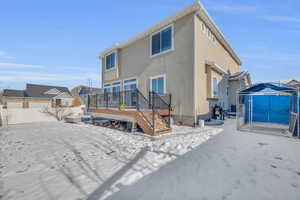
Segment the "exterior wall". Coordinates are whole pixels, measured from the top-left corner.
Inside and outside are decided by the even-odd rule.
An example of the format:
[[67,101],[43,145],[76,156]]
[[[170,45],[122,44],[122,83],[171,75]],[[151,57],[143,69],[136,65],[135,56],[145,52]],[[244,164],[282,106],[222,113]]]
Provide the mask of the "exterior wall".
[[51,100],[49,99],[45,99],[39,98],[41,99],[35,98],[4,98],[3,100],[6,105],[7,108],[23,108],[23,104],[24,102],[28,102],[29,108],[32,106],[37,107],[37,106],[46,105],[51,105]]
[[[152,57],[150,57],[150,36],[137,41],[130,45],[118,51],[118,78],[113,80],[122,80],[134,77],[138,78],[138,88],[147,98],[150,88],[150,77],[164,74],[166,77],[166,92],[172,94],[172,103],[175,108],[176,119],[184,121],[189,124],[193,124],[194,120],[194,82],[193,78],[194,74],[194,18],[192,14],[182,18],[174,23],[174,51]],[[111,79],[111,75],[104,72],[103,77],[104,83],[108,83],[105,80]],[[105,69],[104,63],[102,58],[102,68]]]
[[[25,109],[21,108],[11,108],[3,109],[1,105],[0,108],[0,125],[6,125],[7,123],[11,125],[14,124],[32,123],[43,122],[50,122],[57,121],[56,118],[47,114],[43,113],[41,108],[29,108]],[[72,108],[68,108],[68,112],[69,112],[75,115],[82,114],[83,114],[83,110],[79,107],[74,107]]]
[[[211,94],[211,81],[212,75],[217,74],[213,72],[206,66],[206,61],[210,61],[214,62],[219,66],[226,72],[229,71],[232,73],[239,71],[239,65],[216,38],[215,42],[208,38],[207,33],[202,31],[202,20],[198,16],[194,16],[195,22],[195,71],[196,75],[195,80],[195,84],[197,89],[195,92],[196,111],[197,115],[208,115],[210,110],[210,105],[211,103],[209,94]],[[221,75],[216,75],[219,81],[225,78],[220,76]],[[218,102],[214,100],[213,102]]]
[[23,102],[7,102],[6,106],[7,104],[7,108],[22,108],[23,104]]
[[73,98],[61,98],[62,104],[64,106],[72,106],[73,102]]
[[29,108],[42,108],[46,107],[51,106],[51,102],[39,102],[29,101]]
[[[41,108],[49,106],[51,106],[51,99],[35,98],[6,98],[5,97],[4,102],[6,102],[7,108],[23,108],[23,102],[28,102],[29,108]],[[72,106],[73,100],[73,98],[58,98],[61,99],[63,107],[64,106]]]

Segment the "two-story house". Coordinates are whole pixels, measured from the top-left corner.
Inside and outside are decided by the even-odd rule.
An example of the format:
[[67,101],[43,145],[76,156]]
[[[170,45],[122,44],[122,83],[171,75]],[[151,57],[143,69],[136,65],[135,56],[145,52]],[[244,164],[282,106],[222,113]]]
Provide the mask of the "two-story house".
[[237,89],[231,90],[232,81],[245,82],[248,86],[251,81],[248,72],[240,73],[241,61],[201,3],[197,0],[196,2],[155,25],[136,36],[120,44],[114,46],[102,52],[100,56],[102,63],[102,80],[105,91],[115,93],[121,91],[138,90],[147,98],[150,91],[160,94],[166,93],[171,95],[174,121],[180,121],[186,124],[195,125],[199,118],[206,118],[210,116],[210,112],[212,105],[217,104],[223,106],[225,110],[230,108],[230,96],[234,96]]

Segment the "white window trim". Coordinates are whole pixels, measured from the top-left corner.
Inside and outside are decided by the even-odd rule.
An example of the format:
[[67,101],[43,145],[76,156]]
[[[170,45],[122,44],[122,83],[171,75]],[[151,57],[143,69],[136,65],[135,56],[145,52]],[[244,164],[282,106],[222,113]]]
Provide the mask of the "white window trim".
[[[165,54],[175,50],[174,43],[174,24],[173,24],[166,26],[155,32],[151,34],[149,39],[150,45],[149,43],[150,48],[149,51],[150,55],[150,59],[151,58]],[[161,32],[163,30],[168,28],[171,27],[171,48],[168,50],[163,51],[159,53],[152,55],[152,36],[156,34]]]
[[152,91],[152,80],[155,79],[163,77],[164,81],[163,80],[164,88],[163,94],[164,93],[166,93],[166,75],[164,74],[160,75],[150,77],[150,91]]
[[[123,90],[124,92],[125,90],[125,86],[129,85],[136,84],[136,88],[138,88],[138,78],[136,77],[132,77],[124,79],[123,78],[122,84],[123,82],[123,88],[122,86]],[[136,79],[136,81],[134,82],[125,83],[125,81],[130,80],[132,79]]]
[[[114,50],[114,51],[107,53],[104,58],[104,64],[105,72],[111,71],[116,69],[118,65],[118,54],[117,50]],[[106,60],[107,56],[112,55],[110,54],[115,53],[115,66],[109,69],[106,68]]]
[[[122,87],[122,80],[120,80],[116,81],[107,83],[104,83],[103,86],[104,89],[113,89],[111,88],[115,87],[119,86],[121,91]],[[119,84],[117,85],[113,85],[114,83],[118,83],[119,81]],[[108,84],[110,85],[108,86],[104,86],[104,85]]]

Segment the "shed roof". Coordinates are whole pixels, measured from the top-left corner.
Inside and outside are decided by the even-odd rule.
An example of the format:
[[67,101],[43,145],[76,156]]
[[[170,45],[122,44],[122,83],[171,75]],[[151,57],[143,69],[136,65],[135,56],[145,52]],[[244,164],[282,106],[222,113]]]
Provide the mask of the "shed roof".
[[284,92],[293,93],[297,93],[297,90],[295,88],[287,87],[286,85],[274,83],[259,83],[243,90],[239,91],[240,94],[248,94],[260,92],[266,92],[264,93],[275,92]]

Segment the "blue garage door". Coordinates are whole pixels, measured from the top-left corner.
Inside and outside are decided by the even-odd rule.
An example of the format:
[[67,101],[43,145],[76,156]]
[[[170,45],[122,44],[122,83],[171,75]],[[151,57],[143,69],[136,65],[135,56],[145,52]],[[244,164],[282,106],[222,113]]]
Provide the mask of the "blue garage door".
[[[268,122],[282,124],[289,124],[289,115],[290,103],[291,101],[290,96],[285,96],[267,95],[269,96],[263,95],[259,95],[255,96],[254,94],[253,99],[253,107],[252,118],[253,122]],[[246,117],[246,121],[248,121],[249,109],[249,97],[247,97],[246,100],[246,113],[245,111]]]

